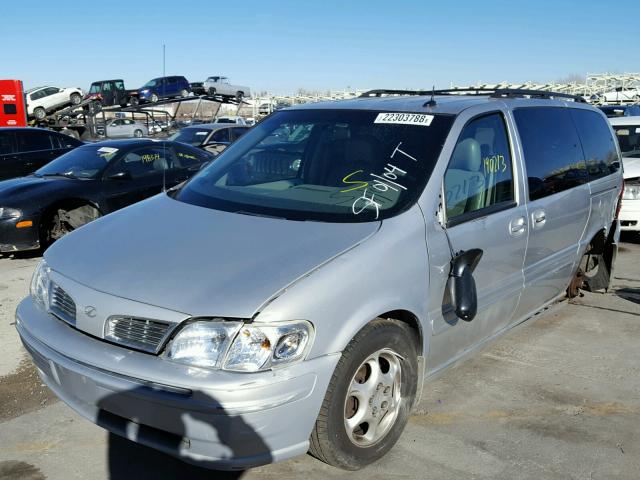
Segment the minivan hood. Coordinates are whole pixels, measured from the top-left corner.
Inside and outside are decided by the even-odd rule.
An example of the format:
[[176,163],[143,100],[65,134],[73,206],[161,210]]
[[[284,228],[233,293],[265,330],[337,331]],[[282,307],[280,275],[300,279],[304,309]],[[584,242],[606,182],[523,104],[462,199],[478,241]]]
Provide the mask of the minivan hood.
[[260,307],[282,289],[320,265],[363,241],[378,230],[380,222],[362,223],[329,223],[294,221],[230,213],[187,204],[162,194],[99,219],[67,235],[47,250],[44,257],[51,268],[64,276],[102,292],[195,316],[215,316],[235,318],[252,318]]

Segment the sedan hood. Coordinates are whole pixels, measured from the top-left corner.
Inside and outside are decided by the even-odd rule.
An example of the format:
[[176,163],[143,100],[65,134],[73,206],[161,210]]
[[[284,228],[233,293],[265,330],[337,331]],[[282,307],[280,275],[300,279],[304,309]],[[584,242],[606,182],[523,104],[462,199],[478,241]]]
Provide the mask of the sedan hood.
[[379,229],[379,222],[363,223],[327,223],[294,221],[230,213],[182,203],[162,194],[123,210],[104,217],[73,232],[54,244],[45,254],[46,261],[53,270],[87,286],[102,292],[195,316],[214,316],[238,318],[252,318],[262,305],[287,286],[320,265],[361,242]]
[[16,178],[7,180],[0,182],[0,206],[21,206],[21,203],[25,201],[30,202],[35,196],[47,194],[52,190],[60,188],[60,185],[68,184],[71,179],[63,177],[38,177],[31,175],[29,176]]

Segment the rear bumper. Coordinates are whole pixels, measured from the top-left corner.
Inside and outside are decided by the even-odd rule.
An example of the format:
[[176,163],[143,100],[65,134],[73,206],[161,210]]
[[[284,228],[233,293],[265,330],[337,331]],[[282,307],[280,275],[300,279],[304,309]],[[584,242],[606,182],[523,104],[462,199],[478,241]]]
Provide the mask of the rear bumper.
[[16,224],[25,219],[21,218],[17,219],[0,220],[0,253],[7,253],[11,252],[37,249],[40,247],[38,229],[38,222],[34,220],[33,226],[24,228],[16,228]]
[[[308,450],[308,440],[339,355],[320,357],[281,370],[251,374],[243,374],[220,371],[213,372],[172,363],[155,356],[136,352],[95,339],[78,331],[41,310],[30,298],[20,304],[16,313],[16,327],[43,380],[61,399],[82,416],[114,433],[201,466],[229,470],[244,469],[285,459],[304,453]],[[74,351],[86,351],[87,347],[93,351],[95,361],[90,364],[73,359]],[[139,365],[139,375],[118,373],[119,365],[133,362]],[[184,381],[171,384],[160,382],[162,370],[170,371],[173,379],[180,373]],[[66,344],[64,353],[51,347]]]

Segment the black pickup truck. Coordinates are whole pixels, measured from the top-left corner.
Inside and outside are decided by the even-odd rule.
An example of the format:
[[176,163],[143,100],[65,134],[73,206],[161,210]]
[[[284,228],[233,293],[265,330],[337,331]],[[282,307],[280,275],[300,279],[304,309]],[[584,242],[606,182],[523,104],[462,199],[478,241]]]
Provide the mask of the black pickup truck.
[[123,107],[129,105],[137,105],[139,100],[137,90],[126,90],[122,79],[116,79],[114,80],[102,80],[93,82],[89,90],[83,99],[85,101],[90,100],[89,106],[110,106],[119,105]]

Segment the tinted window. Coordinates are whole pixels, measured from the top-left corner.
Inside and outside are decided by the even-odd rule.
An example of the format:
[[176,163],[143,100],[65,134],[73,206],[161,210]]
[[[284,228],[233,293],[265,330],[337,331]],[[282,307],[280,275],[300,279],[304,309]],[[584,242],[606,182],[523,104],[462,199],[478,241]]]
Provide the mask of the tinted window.
[[124,90],[124,83],[121,81],[116,81],[115,84],[115,88],[118,90]]
[[57,93],[61,90],[55,87],[48,87],[47,89],[46,87],[45,94],[47,96],[52,95]]
[[580,137],[587,169],[591,180],[603,177],[617,171],[620,167],[620,162],[617,151],[615,141],[606,120],[602,116],[595,112],[581,109],[571,109],[571,114],[575,122]]
[[229,129],[225,128],[218,130],[213,133],[209,141],[212,142],[217,142],[226,143],[230,142],[229,133]]
[[35,130],[32,131],[24,130],[17,133],[18,151],[24,152],[44,150],[48,150],[52,148],[52,144],[48,133]]
[[461,133],[446,171],[444,180],[446,212],[448,220],[498,204],[514,202],[511,152],[507,134],[502,115],[497,113],[475,119],[466,125]]
[[205,153],[197,149],[188,147],[188,146],[175,145],[174,148],[176,155],[176,163],[174,166],[177,168],[186,168],[201,164],[209,160],[209,159]]
[[234,128],[232,128],[233,133],[233,137],[234,141],[237,137],[238,138],[248,131],[248,128],[236,127]]
[[588,182],[588,176],[579,138],[570,113],[570,109],[549,107],[515,109],[514,114],[521,140],[528,179],[529,197],[532,201]]
[[4,134],[0,133],[0,154],[8,154],[13,153],[14,149],[13,140],[13,134],[7,133]]
[[3,104],[3,111],[5,115],[13,115],[17,114],[17,108],[16,104]]
[[67,135],[50,134],[51,138],[54,148],[62,148],[60,149],[74,148],[82,143],[77,140]]
[[132,178],[136,178],[161,172],[169,168],[169,161],[171,154],[171,149],[161,146],[146,146],[138,148],[132,150],[125,155],[114,169],[128,172]]

